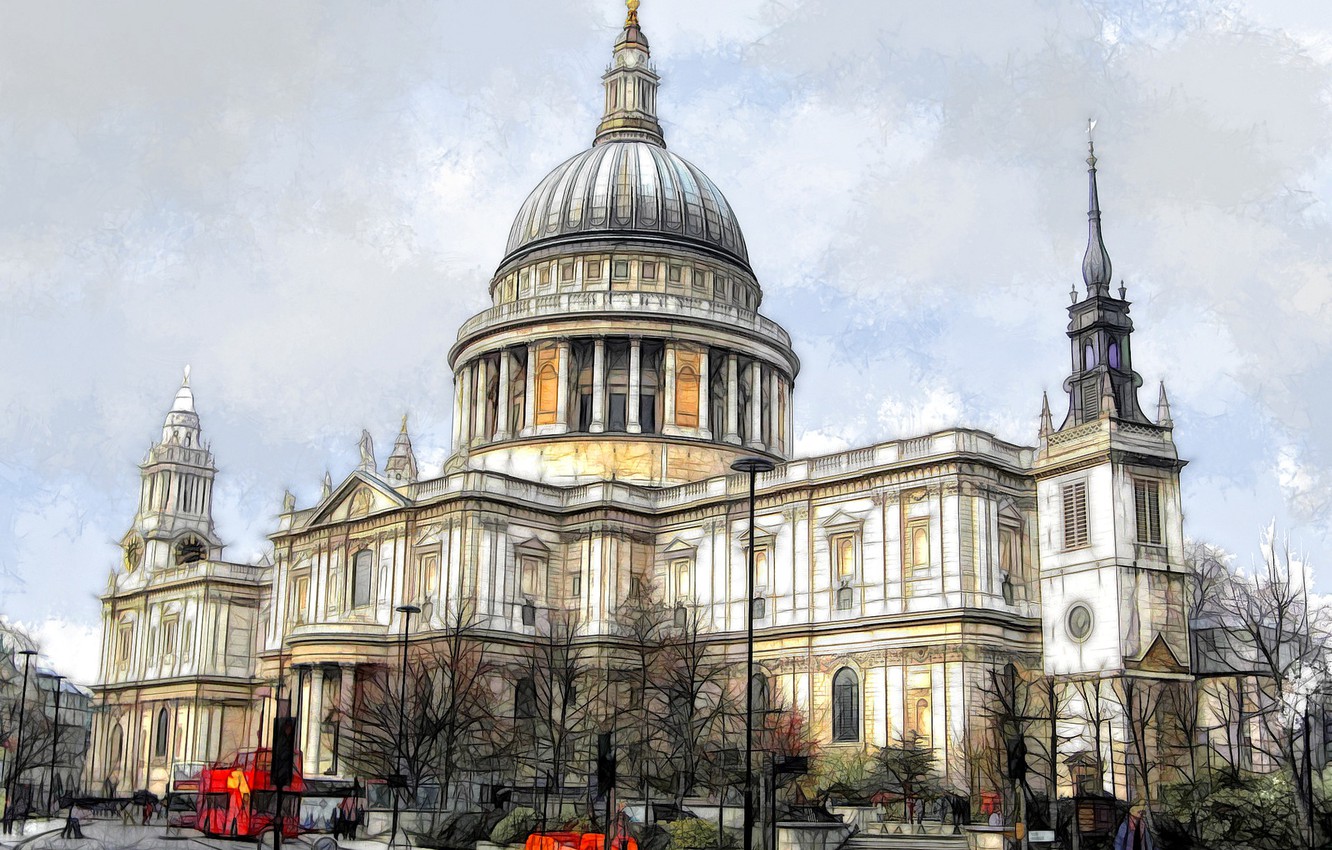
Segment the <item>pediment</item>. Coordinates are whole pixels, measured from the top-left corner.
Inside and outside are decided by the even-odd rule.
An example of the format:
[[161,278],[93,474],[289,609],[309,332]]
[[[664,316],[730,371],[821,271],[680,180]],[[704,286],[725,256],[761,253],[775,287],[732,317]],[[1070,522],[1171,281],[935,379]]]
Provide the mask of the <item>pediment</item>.
[[550,548],[538,537],[534,535],[524,541],[515,545],[515,550],[540,557],[544,557],[550,555]]
[[1162,635],[1158,632],[1149,648],[1139,660],[1127,662],[1126,666],[1146,672],[1188,674],[1188,668],[1179,661],[1166,643]]
[[385,482],[358,469],[350,475],[320,505],[310,523],[314,524],[349,521],[406,506],[408,501]]
[[[756,524],[754,531],[754,536],[760,544],[774,540],[774,533]],[[742,545],[748,545],[750,537],[748,527],[736,537]]]
[[839,509],[820,523],[821,527],[828,531],[843,530],[852,530],[861,528],[864,522],[862,518],[849,514]]
[[687,542],[680,537],[676,537],[662,549],[663,553],[670,555],[691,555],[696,551],[697,547]]
[[1023,520],[1022,514],[1018,508],[1016,501],[1010,497],[1005,497],[1000,501],[998,512],[1000,519],[1009,523],[1016,524],[1021,524]]

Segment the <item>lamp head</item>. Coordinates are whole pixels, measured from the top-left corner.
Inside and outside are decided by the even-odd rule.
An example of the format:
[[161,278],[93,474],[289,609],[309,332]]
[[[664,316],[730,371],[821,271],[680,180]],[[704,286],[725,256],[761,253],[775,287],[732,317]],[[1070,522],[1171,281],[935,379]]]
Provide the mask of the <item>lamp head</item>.
[[734,471],[749,474],[754,474],[772,471],[775,467],[775,462],[767,458],[754,456],[756,457],[747,457],[738,459],[732,463],[730,468]]
[[397,606],[395,610],[401,613],[410,614],[415,614],[420,613],[420,607],[413,605],[400,605],[402,606]]

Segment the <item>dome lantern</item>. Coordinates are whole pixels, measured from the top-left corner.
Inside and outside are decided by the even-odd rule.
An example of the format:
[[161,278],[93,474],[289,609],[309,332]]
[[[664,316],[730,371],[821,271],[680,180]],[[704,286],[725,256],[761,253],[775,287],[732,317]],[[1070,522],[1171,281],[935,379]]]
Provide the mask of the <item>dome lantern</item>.
[[615,43],[611,66],[603,76],[605,91],[604,113],[594,140],[594,146],[613,141],[639,141],[665,148],[664,136],[656,114],[657,91],[660,79],[651,66],[649,42],[640,29],[637,16],[638,0],[628,0],[629,13],[622,33]]

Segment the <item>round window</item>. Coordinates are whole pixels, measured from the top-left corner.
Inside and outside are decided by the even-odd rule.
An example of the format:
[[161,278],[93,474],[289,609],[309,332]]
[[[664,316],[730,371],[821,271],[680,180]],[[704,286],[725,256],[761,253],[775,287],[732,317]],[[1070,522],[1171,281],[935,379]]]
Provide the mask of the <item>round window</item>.
[[1074,640],[1080,642],[1085,641],[1091,634],[1093,623],[1093,617],[1090,608],[1081,602],[1070,607],[1067,616],[1067,627],[1070,637]]

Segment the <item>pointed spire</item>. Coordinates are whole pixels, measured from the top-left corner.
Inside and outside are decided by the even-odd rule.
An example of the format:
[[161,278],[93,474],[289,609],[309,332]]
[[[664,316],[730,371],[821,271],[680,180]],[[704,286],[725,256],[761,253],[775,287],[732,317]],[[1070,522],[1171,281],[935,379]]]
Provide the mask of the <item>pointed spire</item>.
[[[1112,265],[1103,240],[1096,174],[1097,159],[1094,152],[1094,142],[1089,138],[1089,155],[1087,159],[1089,180],[1089,232],[1088,243],[1083,262],[1083,276],[1088,296],[1109,296],[1109,287],[1112,281]],[[1089,121],[1088,133],[1090,137],[1095,125],[1095,121]]]
[[322,483],[320,498],[321,503],[331,495],[332,487],[332,482],[331,475],[327,470]]
[[1173,428],[1173,422],[1169,402],[1163,380],[1160,384],[1158,403],[1157,424],[1163,428]]
[[1040,416],[1039,436],[1043,439],[1053,433],[1052,416],[1048,399],[1048,394],[1043,391],[1042,398],[1042,406]]
[[194,400],[190,386],[190,366],[186,365],[184,368],[182,383],[173,403],[171,410],[176,412],[195,413]]
[[416,480],[418,471],[415,458],[407,428],[407,416],[403,415],[401,427],[393,449],[386,463],[385,472],[386,477],[392,482],[410,483]]
[[1108,372],[1102,374],[1100,391],[1101,395],[1100,400],[1100,414],[1102,418],[1113,416],[1118,416],[1118,408],[1109,374]]
[[628,13],[624,28],[614,46],[611,66],[603,76],[604,90],[604,113],[594,140],[594,146],[616,141],[638,141],[666,147],[656,110],[657,91],[660,80],[651,65],[649,42],[639,27],[638,12],[639,0],[627,0]]
[[359,471],[375,474],[377,470],[374,452],[373,440],[368,430],[363,429],[359,444],[360,458],[360,462],[358,467]]
[[282,513],[287,514],[293,513],[295,510],[295,496],[289,490],[284,491]]

